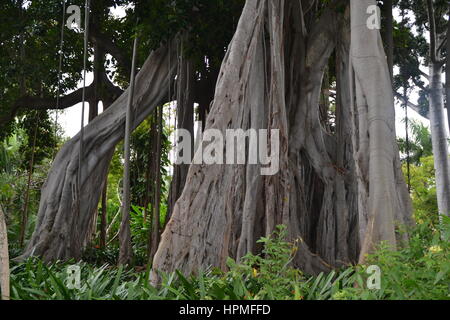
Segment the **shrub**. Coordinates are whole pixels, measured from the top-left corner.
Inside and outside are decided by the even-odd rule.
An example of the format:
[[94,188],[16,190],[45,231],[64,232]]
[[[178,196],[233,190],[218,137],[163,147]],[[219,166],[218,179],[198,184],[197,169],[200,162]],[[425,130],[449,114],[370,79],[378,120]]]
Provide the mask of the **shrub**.
[[228,272],[212,268],[187,278],[179,272],[168,274],[161,274],[162,283],[159,288],[152,287],[148,282],[149,270],[139,272],[104,265],[100,267],[95,267],[84,262],[75,264],[81,271],[81,280],[79,288],[70,288],[67,269],[72,263],[57,263],[47,266],[39,260],[33,258],[24,263],[13,266],[11,278],[11,294],[13,299],[23,299],[116,300],[229,300],[257,300],[262,299],[285,300],[319,300],[330,299],[339,300],[394,299],[450,299],[450,256],[449,252],[450,234],[450,218],[443,218],[441,228],[432,232],[432,237],[423,239],[424,227],[420,225],[412,234],[410,246],[395,252],[384,246],[368,257],[368,264],[378,265],[382,271],[380,290],[371,290],[366,287],[366,266],[350,267],[314,277],[305,275],[290,265],[297,250],[295,243],[285,242],[286,228],[280,225],[272,236],[259,240],[264,249],[260,255],[248,254],[238,262],[228,258]]

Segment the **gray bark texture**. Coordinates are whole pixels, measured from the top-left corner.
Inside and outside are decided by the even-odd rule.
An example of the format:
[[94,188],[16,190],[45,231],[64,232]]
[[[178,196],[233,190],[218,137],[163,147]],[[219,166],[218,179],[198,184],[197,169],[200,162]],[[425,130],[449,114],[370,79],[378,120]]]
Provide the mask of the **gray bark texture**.
[[448,133],[445,124],[443,91],[442,78],[443,62],[441,53],[439,49],[443,40],[437,33],[434,5],[434,1],[427,0],[427,6],[430,34],[430,65],[429,86],[430,122],[432,138],[432,146],[434,158],[434,163],[436,179],[436,189],[438,204],[438,210],[440,215],[450,216],[450,162],[448,154]]
[[442,83],[442,64],[434,62],[430,66],[430,88],[429,99],[430,109],[429,114],[432,138],[432,146],[434,158],[434,162],[436,181],[436,189],[438,204],[438,210],[440,215],[450,216],[450,160],[448,156],[448,134],[445,121],[444,104],[443,94],[444,90]]
[[[277,224],[288,225],[289,240],[298,241],[299,249],[293,263],[306,272],[315,273],[358,261],[363,243],[366,253],[375,242],[385,240],[396,245],[394,221],[408,223],[411,210],[405,183],[401,174],[393,120],[394,104],[389,73],[379,32],[366,29],[366,8],[375,1],[352,1],[352,55],[349,50],[350,40],[349,12],[342,14],[332,8],[326,9],[316,21],[310,16],[300,17],[300,1],[248,1],[245,6],[234,37],[229,47],[220,72],[213,103],[205,129],[216,129],[224,133],[226,129],[279,129],[281,142],[280,157],[280,172],[274,176],[261,176],[259,165],[191,165],[187,178],[186,187],[174,208],[173,214],[163,234],[158,252],[155,257],[151,282],[158,283],[158,271],[170,272],[177,269],[187,274],[212,266],[226,268],[226,257],[240,258],[249,252],[258,253],[256,240],[273,232]],[[319,103],[323,78],[330,56],[336,49],[338,78],[337,119],[337,135],[332,135],[321,125]],[[356,91],[349,87],[350,73],[349,56],[354,67],[356,78]],[[351,102],[357,92],[359,96],[357,111]]]
[[356,92],[356,105],[353,109],[358,118],[359,141],[355,144],[358,151],[356,160],[361,188],[368,191],[366,199],[361,199],[360,212],[360,230],[362,245],[359,262],[364,262],[366,254],[371,252],[380,241],[386,241],[394,250],[397,245],[396,224],[410,225],[410,216],[411,210],[409,197],[401,171],[399,158],[398,147],[396,143],[394,98],[390,78],[390,73],[379,30],[375,29],[371,30],[367,26],[368,16],[366,12],[368,7],[377,3],[373,0],[351,0],[351,62],[353,67]]
[[[447,55],[445,63],[445,67],[446,81],[445,86],[446,102],[446,106],[447,110],[450,110],[450,55]],[[450,39],[450,2],[448,6],[449,8],[449,12],[448,16],[449,16],[448,20],[447,31],[446,33],[447,39]],[[450,52],[450,41],[446,41],[446,46],[445,44],[446,52]],[[447,120],[450,127],[450,112],[447,112]]]
[[155,189],[153,206],[152,223],[152,228],[150,237],[150,241],[149,262],[153,261],[153,258],[158,248],[160,237],[160,220],[161,190],[161,156],[162,146],[163,124],[163,107],[157,108],[157,115],[156,119],[157,125],[157,139],[156,143],[155,172]]
[[133,108],[133,104],[135,84],[136,57],[137,53],[138,39],[136,35],[133,47],[133,54],[129,88],[126,111],[124,146],[124,165],[123,188],[122,218],[119,233],[119,265],[125,265],[131,262],[133,252],[132,251],[130,217],[131,202],[130,179],[131,143],[132,128]]
[[[187,130],[192,138],[191,141],[191,150],[194,150],[194,93],[195,77],[196,75],[193,62],[184,57],[183,41],[180,46],[179,67],[177,75],[177,129],[182,129]],[[177,165],[174,165],[173,175],[169,193],[166,220],[169,220],[176,202],[179,198],[184,188],[189,168],[189,164],[181,164]]]
[[1,300],[10,300],[10,278],[9,261],[8,242],[6,222],[5,215],[0,204],[0,294]]

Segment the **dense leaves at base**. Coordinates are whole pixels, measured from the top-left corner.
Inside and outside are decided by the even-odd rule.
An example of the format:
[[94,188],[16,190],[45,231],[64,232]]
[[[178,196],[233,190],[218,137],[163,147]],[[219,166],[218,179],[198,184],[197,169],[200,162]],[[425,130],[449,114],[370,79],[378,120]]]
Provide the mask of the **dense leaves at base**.
[[170,300],[209,300],[214,299],[255,300],[266,299],[287,300],[396,299],[450,299],[449,289],[450,277],[450,221],[446,218],[443,229],[430,232],[430,229],[420,227],[414,231],[410,247],[394,253],[383,246],[369,259],[370,263],[378,265],[382,270],[380,290],[371,290],[366,287],[367,274],[365,266],[351,267],[315,277],[310,277],[290,267],[290,262],[297,249],[294,243],[284,242],[285,228],[280,226],[274,236],[259,240],[265,246],[262,256],[247,255],[240,264],[228,259],[229,271],[225,272],[213,269],[187,278],[178,272],[162,275],[162,285],[158,288],[151,287],[148,280],[149,270],[138,271],[108,266],[96,267],[84,262],[76,264],[81,270],[81,279],[79,288],[71,288],[67,268],[70,264],[59,263],[47,266],[40,261],[32,259],[22,264],[12,266],[12,299],[41,299],[92,300],[102,299],[121,300],[165,299]]

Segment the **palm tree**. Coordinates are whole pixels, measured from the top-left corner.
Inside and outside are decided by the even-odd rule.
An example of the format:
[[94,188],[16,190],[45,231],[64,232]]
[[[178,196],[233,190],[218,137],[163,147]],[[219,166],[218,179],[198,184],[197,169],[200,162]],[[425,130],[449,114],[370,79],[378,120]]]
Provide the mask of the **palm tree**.
[[[409,120],[410,136],[408,141],[404,138],[399,138],[398,141],[400,151],[402,155],[406,155],[401,159],[405,162],[408,160],[406,154],[407,155],[409,151],[409,158],[410,164],[413,164],[417,166],[420,165],[420,158],[427,157],[433,155],[432,148],[432,142],[431,135],[430,131],[428,127],[422,123],[416,120]],[[406,122],[406,118],[401,121]]]

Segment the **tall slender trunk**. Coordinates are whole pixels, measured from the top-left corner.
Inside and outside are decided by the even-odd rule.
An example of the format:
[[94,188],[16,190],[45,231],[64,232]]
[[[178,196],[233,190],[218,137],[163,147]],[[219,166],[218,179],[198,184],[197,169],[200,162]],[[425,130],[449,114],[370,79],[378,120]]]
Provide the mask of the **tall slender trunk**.
[[390,73],[391,83],[394,81],[393,76],[394,54],[394,47],[393,30],[394,26],[393,11],[393,0],[383,0],[383,15],[385,19],[384,29],[383,30],[382,35],[385,46],[386,53],[389,71]]
[[101,212],[100,233],[100,247],[103,249],[107,248],[106,247],[107,235],[107,198],[108,180],[109,179],[105,178],[102,194],[101,199]]
[[[150,120],[149,137],[150,145],[148,149],[148,160],[146,166],[146,182],[144,206],[144,221],[147,221],[148,216],[152,216],[154,206],[153,202],[154,198],[156,175],[155,167],[156,159],[157,133],[157,108],[154,113],[151,117]],[[146,251],[150,252],[151,235],[151,231],[149,227],[148,250]]]
[[[450,54],[447,54],[445,65],[446,82],[445,87],[446,100],[447,116],[448,124],[450,127]],[[447,53],[450,53],[450,40],[449,42],[450,36],[450,2],[449,5],[449,14],[448,12],[449,17],[447,29],[447,33],[446,50]]]
[[447,38],[446,47],[447,56],[445,64],[445,97],[447,112],[447,122],[450,129],[450,40],[449,42],[450,36],[450,2],[449,4],[449,10],[448,14],[449,16],[447,28]]
[[5,216],[2,207],[0,203],[0,282],[1,300],[9,300],[10,296],[10,283],[9,276],[10,278],[9,263],[8,242],[6,222]]
[[[177,81],[177,129],[187,130],[190,134],[191,140],[191,151],[194,147],[194,96],[195,70],[193,67],[193,62],[184,57],[183,47],[181,47],[181,53]],[[169,220],[176,202],[179,198],[184,188],[189,168],[189,164],[174,165],[173,175],[168,198],[168,204],[166,222]],[[191,152],[191,160],[193,156]]]
[[435,16],[434,5],[433,0],[427,0],[427,7],[430,30],[430,79],[429,88],[430,120],[432,139],[432,146],[434,158],[434,163],[436,174],[436,188],[439,214],[450,216],[450,162],[448,152],[448,133],[445,125],[443,92],[442,77],[443,62],[441,59],[441,54],[438,49],[442,41],[437,34]]
[[32,177],[34,166],[34,161],[36,145],[37,136],[39,121],[38,113],[36,112],[35,122],[36,122],[34,127],[32,147],[31,154],[28,171],[28,177],[27,186],[25,194],[24,206],[23,208],[21,225],[19,241],[20,247],[23,247],[24,241],[25,241],[26,231],[28,223],[28,219],[29,201]]
[[450,215],[450,163],[448,155],[448,134],[445,122],[442,79],[442,64],[438,63],[432,63],[430,67],[430,91],[429,95],[430,107],[430,122],[432,138],[432,146],[434,158],[434,162],[436,174],[436,187],[439,215]]
[[103,61],[104,53],[98,44],[94,43],[93,47],[94,47],[94,64],[93,68],[94,72],[93,79],[93,94],[89,102],[89,114],[88,121],[90,122],[94,120],[98,115],[98,105],[100,97],[100,83],[101,71],[102,73],[104,68],[103,65]]
[[149,262],[152,262],[155,254],[158,248],[159,243],[160,239],[160,214],[161,192],[161,158],[162,148],[163,124],[163,107],[161,106],[158,111],[157,122],[158,134],[157,132],[156,154],[155,161],[156,159],[155,167],[156,179],[154,196],[154,202],[152,220],[151,243],[149,257]]
[[131,262],[132,254],[131,232],[130,221],[131,196],[130,183],[130,165],[131,151],[132,117],[134,117],[132,110],[132,106],[134,97],[135,77],[138,38],[136,37],[134,41],[131,74],[130,78],[129,93],[127,106],[125,132],[124,149],[124,166],[123,189],[123,194],[122,217],[119,234],[119,240],[120,246],[119,259],[118,263],[122,266]]
[[376,5],[375,0],[351,0],[351,61],[355,75],[354,79],[355,83],[356,105],[354,112],[360,116],[359,122],[360,144],[365,146],[357,153],[357,163],[362,179],[368,187],[367,212],[367,224],[362,234],[362,244],[359,261],[363,263],[366,257],[380,242],[385,241],[394,249],[398,246],[398,237],[396,233],[396,223],[406,224],[409,216],[409,206],[405,206],[408,197],[405,193],[406,187],[404,179],[398,180],[399,157],[396,143],[394,99],[389,69],[379,31],[375,29],[371,30],[367,26],[368,15],[367,8]]
[[[101,74],[104,70],[103,60],[104,58],[104,52],[102,48],[95,42],[93,45],[94,50],[93,73],[93,94],[89,100],[89,104],[88,123],[92,122],[99,114],[100,90]],[[97,232],[98,210],[97,209],[90,227],[89,238],[85,241],[88,243],[92,242],[95,239]],[[103,203],[103,193],[102,195],[102,205]],[[95,13],[94,18],[95,20],[96,15]],[[100,243],[103,241],[100,239]],[[99,247],[102,247],[101,243]],[[100,229],[100,233],[102,232]]]
[[152,119],[150,131],[150,137],[151,145],[149,151],[149,158],[147,170],[147,197],[148,211],[149,212],[145,211],[146,220],[148,219],[147,216],[150,216],[149,223],[148,222],[149,228],[147,240],[147,246],[148,262],[151,263],[153,258],[151,254],[152,246],[152,238],[153,234],[152,230],[153,222],[153,215],[155,214],[156,180],[157,155],[158,125],[158,108],[156,108],[152,116]]

